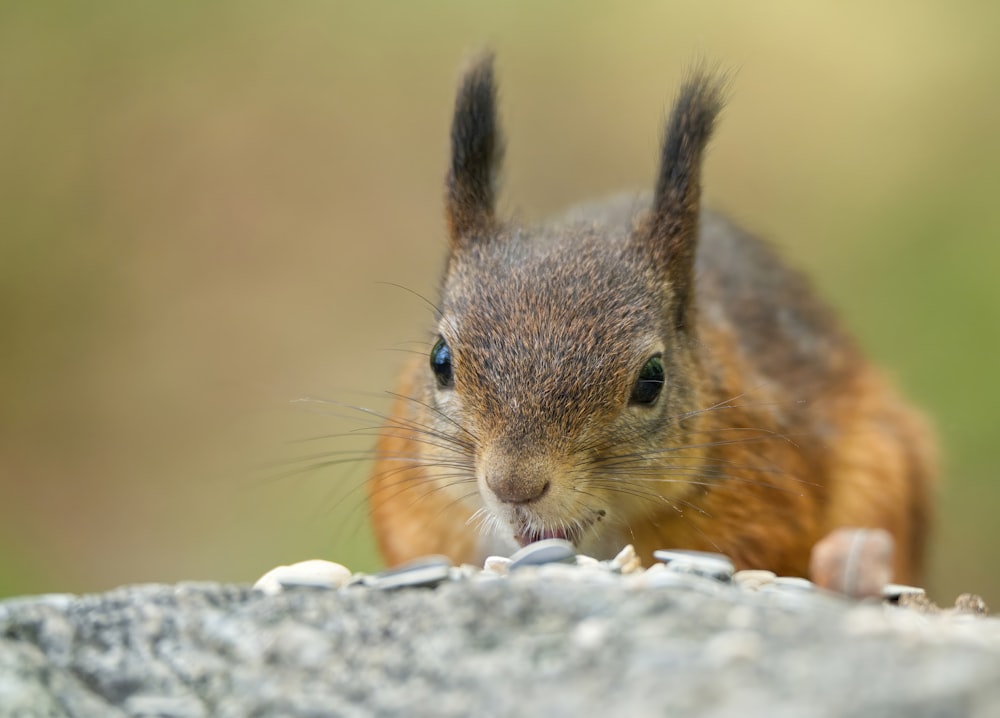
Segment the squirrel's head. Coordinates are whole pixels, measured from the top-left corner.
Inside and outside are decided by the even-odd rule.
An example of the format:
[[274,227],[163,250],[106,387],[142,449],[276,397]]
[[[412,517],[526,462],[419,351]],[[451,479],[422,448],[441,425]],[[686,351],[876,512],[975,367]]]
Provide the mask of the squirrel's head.
[[622,482],[627,476],[651,478],[653,468],[672,458],[663,450],[685,431],[685,415],[694,408],[694,262],[700,207],[700,171],[703,152],[723,100],[720,82],[700,73],[685,82],[667,122],[653,201],[615,219],[592,218],[527,229],[496,218],[496,180],[502,153],[491,57],[485,57],[465,74],[459,86],[452,128],[446,206],[450,243],[435,341],[426,371],[430,406],[438,431],[461,435],[487,512],[508,526],[522,543],[545,537],[565,537],[587,546],[603,533],[600,524],[627,523],[629,507],[665,490],[632,481],[626,491]]

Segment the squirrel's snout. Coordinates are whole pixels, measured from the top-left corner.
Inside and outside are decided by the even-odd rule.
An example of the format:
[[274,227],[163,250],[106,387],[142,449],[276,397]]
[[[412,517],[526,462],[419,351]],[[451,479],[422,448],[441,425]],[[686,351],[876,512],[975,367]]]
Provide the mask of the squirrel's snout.
[[549,492],[554,474],[558,470],[551,457],[543,453],[527,451],[521,446],[506,445],[502,442],[496,442],[487,446],[479,458],[479,472],[487,488],[500,502],[511,505],[523,505],[539,500]]
[[506,472],[498,471],[486,473],[486,483],[490,489],[500,501],[510,504],[526,504],[541,498],[547,493],[550,487],[550,481],[540,472],[536,474],[523,471]]

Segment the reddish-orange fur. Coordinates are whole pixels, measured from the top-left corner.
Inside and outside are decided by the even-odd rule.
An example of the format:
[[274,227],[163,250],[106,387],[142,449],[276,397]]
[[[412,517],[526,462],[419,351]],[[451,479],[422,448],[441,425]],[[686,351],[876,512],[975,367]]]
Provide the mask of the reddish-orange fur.
[[[783,575],[807,575],[811,546],[837,526],[886,528],[895,538],[894,581],[914,583],[921,580],[925,538],[930,524],[934,459],[932,438],[922,418],[902,403],[876,371],[864,366],[843,398],[831,405],[829,421],[842,428],[843,440],[838,445],[806,453],[809,442],[779,439],[764,443],[735,443],[725,448],[724,457],[735,465],[757,465],[762,451],[770,464],[784,467],[788,473],[782,476],[746,469],[738,478],[684,498],[694,505],[679,513],[670,507],[652,508],[642,521],[633,523],[627,538],[648,566],[656,548],[681,547],[726,553],[739,568],[767,568]],[[372,519],[381,554],[390,566],[428,554],[445,554],[457,562],[482,563],[483,556],[476,543],[481,529],[469,520],[474,510],[458,498],[469,491],[437,490],[432,472],[402,464],[393,457],[417,455],[422,451],[421,442],[398,430],[388,429],[376,448],[379,457],[369,483]],[[724,427],[762,426],[749,410],[735,408],[709,413],[712,422]],[[415,383],[427,371],[422,358],[409,364],[398,392],[404,397],[415,396]],[[390,412],[391,422],[422,421],[413,402],[398,398]],[[808,466],[824,465],[826,476],[810,474]]]
[[[451,249],[442,289],[438,334],[450,350],[448,376],[436,378],[425,356],[412,361],[404,371],[381,438],[368,489],[376,538],[390,565],[435,552],[475,564],[493,550],[547,535],[566,535],[588,552],[607,556],[631,542],[646,563],[657,548],[690,548],[726,553],[739,568],[766,568],[786,575],[806,575],[812,546],[837,526],[885,528],[895,540],[895,581],[919,581],[930,518],[934,463],[932,439],[920,415],[905,405],[797,273],[787,268],[766,245],[699,207],[701,154],[721,104],[721,89],[708,78],[696,77],[684,87],[666,132],[658,184],[651,202],[630,197],[583,208],[559,223],[527,229],[497,222],[492,182],[500,147],[491,66],[487,58],[466,75],[456,103],[447,209]],[[636,400],[637,376],[653,356],[663,361],[663,392],[650,402]]]

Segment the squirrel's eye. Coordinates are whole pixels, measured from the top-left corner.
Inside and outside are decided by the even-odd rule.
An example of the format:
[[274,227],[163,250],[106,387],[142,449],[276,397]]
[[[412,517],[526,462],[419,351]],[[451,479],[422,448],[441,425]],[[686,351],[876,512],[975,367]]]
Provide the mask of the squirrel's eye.
[[630,402],[634,404],[652,405],[656,401],[661,392],[665,379],[664,370],[660,354],[655,354],[646,361],[641,370],[632,391]]
[[439,338],[433,347],[430,354],[430,366],[435,375],[437,382],[439,388],[449,388],[453,386],[453,375],[450,348],[443,338]]

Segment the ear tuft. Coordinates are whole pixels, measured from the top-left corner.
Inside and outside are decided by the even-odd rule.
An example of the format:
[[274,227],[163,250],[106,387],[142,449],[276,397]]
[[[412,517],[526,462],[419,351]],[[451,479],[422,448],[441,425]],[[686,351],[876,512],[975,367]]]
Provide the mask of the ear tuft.
[[642,241],[671,281],[676,297],[677,324],[686,324],[692,291],[692,274],[697,241],[701,188],[701,169],[704,152],[724,103],[726,78],[696,69],[684,83],[674,104],[664,132],[660,163],[651,214]]
[[726,80],[700,70],[694,72],[683,85],[673,107],[664,133],[660,164],[653,205],[654,232],[661,236],[674,234],[693,220],[696,221],[700,207],[700,178],[703,153],[713,131],[717,117],[724,104]]
[[451,161],[447,179],[446,215],[453,246],[493,227],[496,199],[496,180],[502,156],[502,138],[497,115],[497,94],[494,79],[492,53],[487,53],[476,60],[463,76],[457,93],[451,132]]

